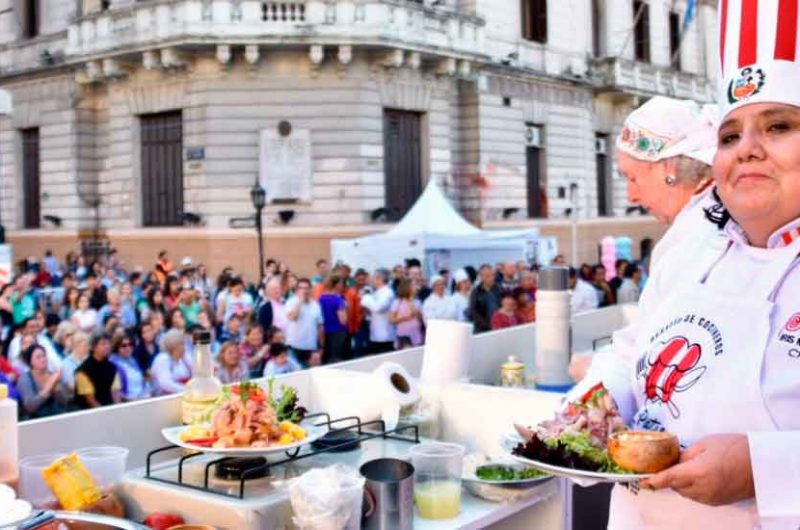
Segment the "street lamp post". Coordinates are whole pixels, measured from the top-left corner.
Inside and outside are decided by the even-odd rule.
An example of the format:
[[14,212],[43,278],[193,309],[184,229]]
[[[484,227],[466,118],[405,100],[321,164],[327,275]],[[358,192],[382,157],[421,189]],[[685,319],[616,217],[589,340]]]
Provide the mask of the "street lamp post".
[[264,268],[265,261],[264,257],[263,238],[262,212],[266,204],[266,191],[261,185],[256,176],[256,181],[250,191],[250,195],[253,206],[255,210],[255,224],[258,240],[259,270],[259,290],[263,285],[265,275]]

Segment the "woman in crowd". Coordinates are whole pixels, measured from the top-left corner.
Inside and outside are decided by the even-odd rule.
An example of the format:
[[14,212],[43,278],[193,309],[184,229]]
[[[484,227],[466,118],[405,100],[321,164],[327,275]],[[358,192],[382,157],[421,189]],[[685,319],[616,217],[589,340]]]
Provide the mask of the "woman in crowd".
[[243,280],[239,277],[234,277],[228,282],[227,293],[218,301],[217,312],[217,316],[219,321],[226,323],[230,318],[234,314],[246,320],[253,308],[253,300],[251,295],[243,289],[245,286]]
[[75,326],[68,320],[59,323],[53,336],[52,342],[58,354],[62,357],[66,356],[72,348],[72,338],[77,330]]
[[262,327],[258,324],[253,324],[248,329],[244,339],[239,346],[241,357],[248,365],[251,377],[259,377],[263,370],[264,365],[269,355],[269,346],[265,342],[264,332]]
[[534,322],[536,319],[536,305],[529,290],[522,287],[518,287],[513,291],[513,295],[517,303],[517,318],[520,324],[525,324]]
[[91,334],[98,329],[97,311],[90,306],[90,298],[88,293],[81,293],[77,303],[78,307],[70,319],[77,329],[84,332],[84,333]]
[[183,392],[186,384],[192,376],[192,360],[186,350],[184,331],[177,329],[172,329],[165,334],[162,343],[162,351],[156,356],[151,367],[154,389],[159,395],[165,395]]
[[164,298],[163,293],[158,286],[150,284],[147,289],[146,300],[139,307],[139,314],[141,322],[147,321],[152,313],[159,313],[163,315],[167,315],[167,309],[164,303]]
[[62,380],[72,394],[74,394],[75,386],[75,373],[79,366],[85,361],[89,354],[90,338],[86,333],[77,330],[72,337],[71,344],[71,349],[67,350],[67,354],[62,363]]
[[59,310],[58,316],[62,320],[70,320],[72,316],[78,309],[78,300],[80,296],[80,292],[78,288],[74,287],[70,287],[65,293],[63,298],[63,302]]
[[517,313],[517,303],[514,295],[511,291],[506,291],[501,294],[501,301],[500,306],[491,317],[491,330],[497,330],[515,326],[520,323]]
[[177,306],[181,312],[188,328],[190,328],[198,324],[199,316],[203,309],[202,304],[197,300],[196,291],[192,287],[181,289],[179,301]]
[[115,336],[112,345],[114,353],[111,357],[111,361],[117,366],[121,384],[121,396],[124,401],[134,401],[150,397],[150,390],[145,373],[141,368],[133,354],[134,350],[134,341],[132,335],[124,331]]
[[143,323],[140,329],[140,338],[135,346],[133,355],[137,362],[141,371],[147,376],[149,376],[151,366],[153,361],[159,352],[159,346],[155,329],[150,320]]
[[241,357],[242,355],[238,344],[232,341],[227,341],[221,345],[217,361],[215,374],[223,384],[231,384],[249,380],[250,370],[247,361]]
[[415,288],[411,281],[407,279],[403,279],[398,282],[396,297],[391,306],[390,311],[390,322],[396,326],[397,346],[400,347],[418,346],[422,344],[423,340],[422,327],[422,318],[420,305],[415,295]]
[[181,283],[179,278],[172,276],[168,276],[166,280],[165,287],[163,293],[163,302],[167,310],[170,311],[177,307],[180,297]]
[[349,358],[349,352],[347,346],[347,308],[343,293],[344,284],[340,276],[332,273],[325,281],[324,290],[318,301],[323,315],[323,325],[325,337],[323,358],[325,363],[335,363]]
[[90,354],[75,372],[76,402],[80,408],[95,408],[121,402],[121,383],[116,366],[110,360],[111,346],[110,339],[105,335],[99,334],[92,337],[90,344]]
[[62,375],[61,369],[51,373],[48,369],[47,354],[42,346],[34,344],[23,351],[21,356],[29,370],[21,376],[17,382],[17,387],[21,400],[21,412],[23,417],[31,419],[46,417],[64,412],[69,399],[68,391],[61,381]]

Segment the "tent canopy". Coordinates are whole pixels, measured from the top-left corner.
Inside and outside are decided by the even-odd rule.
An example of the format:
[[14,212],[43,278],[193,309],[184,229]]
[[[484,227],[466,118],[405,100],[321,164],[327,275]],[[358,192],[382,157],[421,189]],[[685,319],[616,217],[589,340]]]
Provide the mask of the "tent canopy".
[[433,179],[431,179],[419,199],[399,223],[387,232],[350,240],[332,240],[331,252],[334,262],[341,262],[371,270],[381,267],[389,268],[411,258],[419,259],[424,265],[425,272],[429,275],[442,268],[454,269],[468,265],[477,266],[484,262],[493,263],[504,261],[531,260],[536,256],[539,232],[535,228],[506,231],[484,231],[469,223],[458,213]]

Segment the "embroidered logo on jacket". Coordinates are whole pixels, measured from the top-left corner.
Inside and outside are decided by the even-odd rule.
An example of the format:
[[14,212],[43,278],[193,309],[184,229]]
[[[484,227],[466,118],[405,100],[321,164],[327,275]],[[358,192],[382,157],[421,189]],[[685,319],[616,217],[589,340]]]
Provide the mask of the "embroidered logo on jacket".
[[662,343],[662,348],[655,348],[651,350],[650,354],[641,358],[637,366],[637,376],[644,379],[645,393],[646,399],[650,402],[664,404],[669,410],[674,419],[680,418],[680,411],[673,401],[673,393],[686,391],[696,383],[706,371],[706,366],[698,366],[702,355],[702,348],[696,343],[690,344],[688,340],[681,336],[676,336]]

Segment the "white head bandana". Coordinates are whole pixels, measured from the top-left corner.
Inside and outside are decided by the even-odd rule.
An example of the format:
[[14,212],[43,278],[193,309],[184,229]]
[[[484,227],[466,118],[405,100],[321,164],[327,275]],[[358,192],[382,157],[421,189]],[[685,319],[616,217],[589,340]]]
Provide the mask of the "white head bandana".
[[703,107],[690,100],[681,100],[658,96],[651,99],[628,116],[616,143],[617,149],[639,160],[655,162],[682,155],[695,159],[710,165],[716,152],[717,142],[718,112],[716,106],[710,105]]

